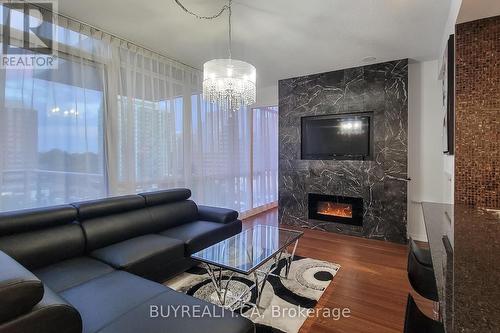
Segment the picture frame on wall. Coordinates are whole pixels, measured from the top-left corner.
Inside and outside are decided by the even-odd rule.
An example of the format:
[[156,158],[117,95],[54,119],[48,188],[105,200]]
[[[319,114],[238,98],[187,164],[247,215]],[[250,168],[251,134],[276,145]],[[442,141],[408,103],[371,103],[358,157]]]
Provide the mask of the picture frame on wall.
[[442,98],[444,114],[443,119],[443,131],[442,140],[444,154],[453,155],[454,153],[454,129],[455,107],[454,103],[455,97],[455,50],[454,35],[450,35],[447,44],[447,46],[443,55],[442,64],[442,71],[441,75],[442,79]]

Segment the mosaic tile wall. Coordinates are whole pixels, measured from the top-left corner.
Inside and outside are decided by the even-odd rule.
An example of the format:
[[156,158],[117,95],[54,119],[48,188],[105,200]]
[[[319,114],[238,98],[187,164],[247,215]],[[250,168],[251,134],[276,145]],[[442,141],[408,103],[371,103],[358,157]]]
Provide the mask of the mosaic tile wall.
[[500,16],[459,24],[456,28],[456,135],[455,178],[455,202],[481,207],[492,208],[500,208]]
[[[384,240],[402,243],[406,242],[407,200],[407,176],[408,64],[407,59],[288,79],[279,81],[279,222],[283,224]],[[374,112],[374,159],[367,161],[312,160],[301,160],[300,152],[301,148],[301,116],[348,113]],[[364,198],[364,214],[362,227],[308,219],[307,193],[328,194]]]

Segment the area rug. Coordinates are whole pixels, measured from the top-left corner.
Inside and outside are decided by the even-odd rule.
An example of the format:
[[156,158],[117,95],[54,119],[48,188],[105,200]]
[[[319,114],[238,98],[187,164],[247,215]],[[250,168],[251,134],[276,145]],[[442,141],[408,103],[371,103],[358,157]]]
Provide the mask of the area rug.
[[[325,290],[340,269],[340,265],[323,261],[295,256],[290,268],[288,279],[275,277],[270,275],[264,287],[259,307],[244,305],[234,311],[242,314],[256,324],[257,333],[279,333],[283,332],[290,333],[297,333],[307,317],[304,312],[308,309],[314,309]],[[191,269],[164,283],[173,289],[207,301],[219,305],[217,294],[205,269],[200,266]],[[229,285],[227,296],[240,295],[253,284],[252,276],[235,275]],[[285,259],[282,259],[272,273],[278,275],[285,270]],[[254,289],[251,293],[247,293],[245,301],[255,303],[257,296]]]

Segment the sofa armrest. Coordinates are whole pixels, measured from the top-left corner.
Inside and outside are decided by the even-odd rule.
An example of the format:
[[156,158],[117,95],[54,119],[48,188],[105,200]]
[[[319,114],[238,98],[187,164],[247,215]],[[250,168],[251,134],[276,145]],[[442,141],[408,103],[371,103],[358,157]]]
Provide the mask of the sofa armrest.
[[45,286],[45,291],[42,300],[32,308],[29,312],[4,323],[0,323],[0,333],[22,333],[26,332],[47,333],[82,333],[83,326],[81,316],[77,310],[49,288]]
[[238,219],[238,212],[234,210],[230,209],[200,205],[198,208],[199,219],[213,222],[224,223],[228,223]]
[[37,304],[42,300],[44,292],[44,287],[42,283],[37,277],[8,255],[0,250],[0,323],[4,322],[28,312]]

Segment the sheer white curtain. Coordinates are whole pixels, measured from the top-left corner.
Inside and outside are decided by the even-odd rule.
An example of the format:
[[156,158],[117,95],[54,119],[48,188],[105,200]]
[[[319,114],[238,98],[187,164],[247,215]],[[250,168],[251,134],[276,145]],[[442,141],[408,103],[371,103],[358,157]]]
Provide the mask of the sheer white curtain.
[[252,126],[253,130],[252,140],[253,154],[253,166],[252,170],[253,180],[253,204],[254,208],[275,203],[278,199],[278,109],[275,105],[274,107],[267,107],[255,108],[252,110],[253,122]]
[[122,194],[176,187],[187,187],[192,189],[194,199],[201,203],[233,208],[241,211],[251,209],[250,141],[249,110],[235,112],[224,111],[202,101],[200,94],[200,72],[135,46],[121,43],[113,52],[113,74],[108,86],[109,96],[118,96],[109,100],[106,119],[109,185],[110,194]]
[[56,37],[60,46],[58,69],[0,69],[0,210],[10,210],[59,204],[84,199],[106,196],[106,185],[104,163],[103,130],[105,74],[101,59],[96,60],[97,54],[103,53],[88,35],[76,33],[61,26]]
[[251,171],[251,110],[242,109],[236,112],[221,110],[212,105],[202,102],[201,96],[193,96],[191,124],[192,132],[191,150],[192,166],[191,176],[187,184],[192,188],[195,199],[205,204],[227,207],[242,211],[252,210]]
[[[277,154],[274,141],[277,137],[277,128],[274,124],[276,111],[271,109],[253,110],[242,109],[237,112],[224,111],[201,100],[201,72],[85,25],[60,16],[58,20],[59,68],[55,70],[0,70],[0,204],[0,210],[7,210],[43,206],[101,197],[177,187],[187,187],[192,189],[194,199],[199,203],[232,208],[244,212],[276,199],[275,173],[274,162],[265,154]],[[257,171],[257,178],[252,174],[252,170]]]
[[184,186],[191,175],[190,143],[191,129],[190,117],[192,96],[198,94],[199,80],[199,72],[138,47],[121,42],[113,51],[113,62],[109,67],[108,91],[109,97],[107,107],[106,119],[109,185],[111,195],[121,194]]

